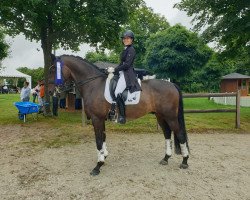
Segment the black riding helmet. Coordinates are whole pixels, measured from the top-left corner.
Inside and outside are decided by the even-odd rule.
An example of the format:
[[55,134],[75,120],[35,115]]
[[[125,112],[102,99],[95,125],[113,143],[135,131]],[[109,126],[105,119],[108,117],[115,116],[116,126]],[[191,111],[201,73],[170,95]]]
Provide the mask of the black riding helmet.
[[133,39],[134,41],[134,33],[130,30],[128,30],[124,32],[121,37],[123,39],[125,37],[129,37]]

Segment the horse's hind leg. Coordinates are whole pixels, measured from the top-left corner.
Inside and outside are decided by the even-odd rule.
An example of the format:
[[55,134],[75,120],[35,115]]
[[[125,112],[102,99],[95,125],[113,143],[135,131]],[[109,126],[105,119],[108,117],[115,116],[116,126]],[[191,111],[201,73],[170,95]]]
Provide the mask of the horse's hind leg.
[[170,121],[169,124],[174,133],[175,139],[175,150],[176,154],[182,154],[183,158],[183,160],[180,166],[180,168],[186,169],[187,167],[188,169],[188,165],[187,161],[189,157],[189,153],[187,137],[185,128],[181,127],[178,121],[179,120],[173,120],[175,121]]
[[172,153],[172,147],[171,134],[171,130],[169,126],[165,120],[161,117],[158,115],[156,115],[157,119],[158,122],[163,131],[165,139],[166,148],[165,152],[165,156],[160,162],[160,164],[165,165],[169,164],[168,163],[168,159],[171,157]]

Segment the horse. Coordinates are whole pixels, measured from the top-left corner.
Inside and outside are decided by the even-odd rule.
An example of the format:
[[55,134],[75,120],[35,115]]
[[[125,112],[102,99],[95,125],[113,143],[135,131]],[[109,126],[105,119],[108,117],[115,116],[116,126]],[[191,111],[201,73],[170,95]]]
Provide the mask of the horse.
[[[168,161],[172,154],[172,147],[171,132],[175,133],[174,134],[175,154],[182,154],[183,159],[180,168],[184,169],[188,168],[189,148],[188,143],[188,139],[185,125],[183,107],[183,101],[182,94],[178,86],[168,81],[154,79],[142,80],[141,85],[142,90],[140,99],[138,104],[126,106],[126,119],[137,119],[149,113],[154,113],[165,137],[165,155],[159,164],[167,165]],[[111,106],[111,104],[107,102],[104,96],[105,82],[107,78],[107,74],[102,71],[95,65],[80,57],[71,55],[64,55],[57,57],[57,61],[59,60],[62,66],[61,71],[61,75],[65,81],[73,79],[83,99],[85,111],[88,118],[91,119],[94,129],[97,151],[97,164],[91,172],[90,174],[94,176],[100,174],[100,169],[108,155],[106,140],[105,122],[108,118]],[[52,64],[49,71],[48,84],[49,93],[53,93],[54,89],[57,87],[55,83],[57,70],[58,70],[56,64]]]

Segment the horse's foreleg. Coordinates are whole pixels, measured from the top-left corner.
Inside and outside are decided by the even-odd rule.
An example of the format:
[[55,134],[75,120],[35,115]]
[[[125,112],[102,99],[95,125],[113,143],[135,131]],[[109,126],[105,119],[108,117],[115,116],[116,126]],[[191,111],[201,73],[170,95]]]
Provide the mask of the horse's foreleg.
[[104,126],[103,137],[103,143],[102,148],[104,152],[104,158],[106,159],[108,155],[107,147],[106,142],[106,137],[105,128],[105,124],[104,122]]
[[106,136],[104,132],[105,128],[105,121],[95,117],[94,118],[93,116],[92,121],[94,127],[96,142],[97,150],[97,154],[98,160],[97,158],[97,163],[96,167],[92,170],[90,174],[96,176],[94,175],[98,175],[100,173],[100,169],[103,164],[104,164],[105,156],[105,150],[107,154],[106,147],[106,142],[104,142],[106,137]]

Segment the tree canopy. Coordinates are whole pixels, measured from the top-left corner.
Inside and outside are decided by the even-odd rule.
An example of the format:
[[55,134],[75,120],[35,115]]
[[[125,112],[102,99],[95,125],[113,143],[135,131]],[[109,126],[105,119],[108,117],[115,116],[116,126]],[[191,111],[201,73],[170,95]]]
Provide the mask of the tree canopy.
[[8,56],[8,52],[9,46],[5,40],[5,37],[4,32],[0,27],[0,61],[7,57]]
[[195,30],[203,31],[202,35],[206,40],[207,42],[216,41],[220,44],[220,49],[226,56],[231,57],[236,57],[242,54],[240,53],[244,48],[248,55],[244,58],[250,57],[250,23],[249,25],[250,17],[250,7],[249,0],[220,0],[216,1],[206,0],[183,0],[174,6],[184,11],[186,11],[189,16],[193,16],[193,22],[196,23],[194,27]]
[[[134,46],[136,50],[136,56],[135,65],[136,67],[145,68],[145,66],[143,66],[143,62],[146,50],[145,46],[146,42],[150,35],[160,31],[165,30],[170,27],[170,26],[165,17],[162,16],[153,12],[152,8],[146,6],[145,2],[141,2],[137,8],[129,10],[129,18],[123,26],[122,24],[122,32],[129,29],[133,31],[135,35],[135,39]],[[86,56],[87,59],[97,61],[98,58],[102,61],[106,61],[118,63],[120,54],[123,48],[120,36],[115,39],[117,39],[117,43],[109,49],[112,53],[108,54],[103,53],[103,51],[89,52]]]
[[107,62],[114,63],[118,64],[120,62],[119,60],[119,56],[113,52],[107,53],[104,52],[104,51],[98,52],[87,52],[86,56],[84,57],[91,62],[102,61]]
[[145,45],[147,40],[150,36],[152,34],[165,30],[170,27],[169,23],[165,17],[153,12],[152,8],[148,7],[147,7],[145,3],[143,3],[136,9],[131,11],[129,17],[129,19],[125,26],[125,29],[131,29],[135,34],[135,41],[134,46],[136,50],[136,56],[135,65],[138,67],[144,68],[146,66],[143,66],[143,61],[146,51]]
[[17,0],[13,1],[0,1],[0,25],[4,26],[10,35],[14,36],[20,33],[23,33],[27,39],[32,40],[41,41],[41,45],[43,50],[45,67],[44,66],[45,84],[45,92],[47,101],[49,101],[47,87],[49,65],[50,67],[52,62],[51,59],[52,47],[56,48],[58,47],[69,48],[76,50],[81,43],[85,42],[96,46],[100,44],[104,47],[110,47],[116,43],[121,27],[128,19],[128,10],[133,10],[138,6],[141,0],[100,0],[98,1],[88,0],[27,0]]
[[[36,86],[38,81],[44,79],[44,69],[41,67],[40,67],[36,69],[30,69],[26,67],[21,67],[17,69],[17,70],[21,72],[29,75],[32,76],[32,86],[34,87]],[[18,81],[18,86],[21,87],[23,86],[23,80],[21,79],[19,80]]]
[[204,66],[210,57],[212,51],[197,34],[187,30],[187,29],[180,25],[176,25],[172,27],[165,30],[152,35],[147,42],[146,47],[145,63],[149,68],[152,71],[156,74],[158,78],[171,78],[172,81],[180,83],[183,79],[184,76],[189,76],[191,71],[195,69],[198,69]]

